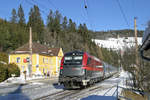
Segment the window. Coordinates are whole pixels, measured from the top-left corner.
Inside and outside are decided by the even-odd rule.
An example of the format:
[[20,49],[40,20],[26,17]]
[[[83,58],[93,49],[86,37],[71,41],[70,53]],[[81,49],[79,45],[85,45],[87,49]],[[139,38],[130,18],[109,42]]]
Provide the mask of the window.
[[43,57],[43,63],[45,63],[45,59]]
[[64,59],[64,65],[82,65],[82,62],[83,56],[65,56]]
[[48,65],[48,58],[43,58],[43,63],[47,63]]
[[87,63],[87,65],[90,64],[91,58],[88,58]]
[[49,59],[50,64],[53,64],[52,58]]
[[76,56],[75,55],[74,60],[82,60],[82,56]]
[[17,59],[17,61],[15,62],[20,63],[20,57],[17,57],[16,61]]
[[72,57],[70,56],[68,57],[63,58],[66,60],[72,60]]
[[49,64],[48,63],[48,58],[45,58],[45,63]]

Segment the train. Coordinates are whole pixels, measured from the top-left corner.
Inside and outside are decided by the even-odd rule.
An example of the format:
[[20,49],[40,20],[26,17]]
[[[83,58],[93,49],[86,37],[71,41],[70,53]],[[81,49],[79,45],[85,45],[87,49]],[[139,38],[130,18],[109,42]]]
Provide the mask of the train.
[[100,81],[113,75],[118,72],[117,68],[110,65],[105,62],[100,60],[97,58],[93,56],[88,54],[87,52],[77,51],[71,51],[73,52],[69,52],[65,53],[61,61],[60,68],[59,78],[58,82],[61,84],[63,84],[66,89],[75,88],[82,88],[87,86],[92,85],[95,83]]

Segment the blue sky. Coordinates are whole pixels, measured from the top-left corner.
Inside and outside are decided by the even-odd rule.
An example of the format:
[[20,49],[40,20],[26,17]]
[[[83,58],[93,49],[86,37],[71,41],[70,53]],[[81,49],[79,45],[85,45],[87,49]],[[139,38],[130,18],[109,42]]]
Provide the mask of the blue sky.
[[[41,12],[42,17],[46,23],[47,14],[48,16],[49,9],[52,9],[54,12],[57,8],[63,16],[67,16],[67,18],[70,18],[77,23],[78,26],[81,23],[86,23],[89,29],[96,31],[110,30],[127,29],[133,29],[134,25],[134,18],[136,15],[137,19],[137,28],[141,30],[145,29],[147,23],[150,18],[150,0],[119,0],[120,3],[127,20],[127,22],[125,20],[117,2],[117,0],[1,0],[0,7],[0,18],[10,20],[11,14],[12,9],[14,8],[17,10],[20,4],[22,4],[24,11],[26,20],[28,20],[28,16],[30,9],[33,5],[31,5],[34,4],[38,5],[41,11],[45,11],[43,12],[45,13]],[[87,11],[84,7],[84,1],[86,1],[87,5]],[[32,4],[30,4],[27,1],[31,2]],[[127,24],[128,21],[129,25],[129,27]]]

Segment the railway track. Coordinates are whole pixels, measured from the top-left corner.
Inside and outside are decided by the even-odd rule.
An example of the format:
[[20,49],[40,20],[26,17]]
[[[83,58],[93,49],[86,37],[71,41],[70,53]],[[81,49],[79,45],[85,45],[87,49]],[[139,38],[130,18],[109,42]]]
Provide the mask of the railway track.
[[69,96],[74,94],[78,92],[80,90],[61,90],[63,91],[56,92],[43,97],[36,99],[34,100],[61,100],[65,99]]
[[85,89],[79,90],[64,90],[54,93],[48,95],[37,99],[35,100],[77,100],[77,99],[85,97],[89,95],[90,94],[92,94],[98,91],[100,91],[111,88],[116,87],[114,86],[104,86],[106,87],[100,86],[91,86],[93,87],[89,87]]
[[[101,82],[104,82],[102,81],[99,83],[98,83],[93,86],[80,90],[64,90],[54,93],[48,95],[37,99],[35,100],[76,100],[80,98],[83,98],[91,94],[94,94],[96,92],[109,89],[117,86],[115,85],[111,86],[109,85],[107,86],[101,85]],[[115,75],[114,76],[114,77],[118,77],[118,74],[117,74]]]
[[99,91],[106,90],[114,87],[116,86],[106,86],[108,87],[104,86],[106,87],[100,86],[97,86],[93,87],[89,89],[81,91],[80,92],[73,95],[69,96],[69,99],[67,100],[78,100],[79,98],[83,98],[95,93]]

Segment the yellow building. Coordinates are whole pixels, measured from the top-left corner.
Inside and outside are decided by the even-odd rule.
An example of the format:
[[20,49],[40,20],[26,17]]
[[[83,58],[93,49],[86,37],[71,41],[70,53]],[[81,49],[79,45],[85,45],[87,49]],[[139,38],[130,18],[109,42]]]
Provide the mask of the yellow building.
[[[9,63],[14,63],[18,65],[20,69],[22,76],[23,74],[23,72],[26,71],[26,75],[29,75],[31,73],[33,75],[48,75],[53,76],[51,75],[55,76],[59,74],[59,71],[61,59],[63,57],[63,53],[62,48],[49,48],[46,46],[42,45],[38,43],[33,42],[32,47],[32,56],[31,56],[29,48],[29,43],[26,44],[21,47],[20,47],[14,51],[9,54]],[[30,61],[30,57],[32,58],[31,63]],[[32,63],[32,67],[30,66]]]

